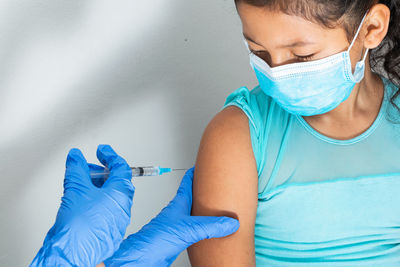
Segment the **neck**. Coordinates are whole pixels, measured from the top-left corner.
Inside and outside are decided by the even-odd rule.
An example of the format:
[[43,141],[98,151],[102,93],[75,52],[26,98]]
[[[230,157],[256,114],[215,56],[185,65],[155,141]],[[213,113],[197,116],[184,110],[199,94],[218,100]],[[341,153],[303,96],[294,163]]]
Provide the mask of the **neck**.
[[369,60],[369,55],[368,55],[365,62],[366,63],[365,70],[365,75],[362,81],[356,84],[348,98],[332,111],[319,115],[305,117],[308,121],[333,122],[348,123],[360,117],[375,111],[372,107],[377,107],[379,108],[383,98],[383,83],[380,77],[371,71]]

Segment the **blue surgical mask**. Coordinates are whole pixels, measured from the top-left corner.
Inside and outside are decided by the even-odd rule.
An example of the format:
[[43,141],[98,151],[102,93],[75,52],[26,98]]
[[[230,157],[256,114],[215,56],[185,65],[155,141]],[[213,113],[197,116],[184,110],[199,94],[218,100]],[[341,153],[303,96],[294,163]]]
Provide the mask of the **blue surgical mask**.
[[[365,66],[365,60],[369,49],[366,49],[363,59],[356,64],[354,74],[352,71],[352,66],[349,52],[356,40],[366,16],[365,15],[348,50],[319,60],[289,64],[272,68],[263,60],[254,54],[250,53],[250,64],[253,68],[255,72],[261,88],[266,94],[270,96],[285,110],[293,114],[304,116],[309,116],[321,114],[331,111],[348,98],[354,86],[364,78]],[[245,40],[246,47],[249,49],[247,41]]]

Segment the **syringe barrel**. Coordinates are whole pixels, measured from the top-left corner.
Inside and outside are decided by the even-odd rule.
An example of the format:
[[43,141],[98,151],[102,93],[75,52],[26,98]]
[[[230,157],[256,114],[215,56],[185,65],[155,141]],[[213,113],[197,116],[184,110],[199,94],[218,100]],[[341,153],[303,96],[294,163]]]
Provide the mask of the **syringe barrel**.
[[104,179],[104,181],[108,179],[109,178],[109,174],[110,174],[108,170],[104,170],[106,171],[91,171],[90,173],[90,177],[93,179]]
[[132,175],[133,177],[142,176],[158,176],[160,173],[160,171],[158,167],[150,166],[152,167],[136,167],[132,168]]
[[[149,166],[151,167],[133,167],[132,170],[132,177],[149,176],[156,176],[160,175],[160,171],[159,167]],[[101,180],[105,182],[109,177],[109,173],[110,174],[108,169],[103,170],[105,171],[91,171],[90,174],[92,180],[96,180],[100,181]]]

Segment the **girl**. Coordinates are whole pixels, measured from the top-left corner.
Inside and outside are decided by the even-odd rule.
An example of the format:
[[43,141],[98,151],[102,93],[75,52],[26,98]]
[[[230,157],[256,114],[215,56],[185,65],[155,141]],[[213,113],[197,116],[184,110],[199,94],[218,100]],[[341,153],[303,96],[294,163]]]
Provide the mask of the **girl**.
[[245,43],[250,52],[250,62],[260,84],[250,91],[245,87],[239,88],[228,97],[222,111],[213,118],[204,132],[197,157],[193,189],[193,215],[225,215],[238,218],[240,222],[240,231],[227,238],[202,241],[188,249],[192,266],[320,266],[400,266],[400,125],[395,118],[400,116],[398,99],[400,79],[400,0],[235,0],[242,23]]

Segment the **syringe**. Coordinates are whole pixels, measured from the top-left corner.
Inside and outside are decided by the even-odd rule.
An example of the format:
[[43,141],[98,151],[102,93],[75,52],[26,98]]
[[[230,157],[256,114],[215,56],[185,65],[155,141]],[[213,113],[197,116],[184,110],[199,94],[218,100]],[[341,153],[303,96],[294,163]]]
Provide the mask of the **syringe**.
[[[131,167],[132,171],[132,177],[151,176],[157,176],[174,171],[185,171],[189,169],[180,169],[164,168],[157,166],[148,166],[146,167]],[[106,168],[103,170],[91,170],[90,173],[91,179],[97,180],[102,179],[100,180],[106,181],[108,178],[110,173],[108,169]]]

